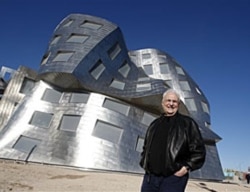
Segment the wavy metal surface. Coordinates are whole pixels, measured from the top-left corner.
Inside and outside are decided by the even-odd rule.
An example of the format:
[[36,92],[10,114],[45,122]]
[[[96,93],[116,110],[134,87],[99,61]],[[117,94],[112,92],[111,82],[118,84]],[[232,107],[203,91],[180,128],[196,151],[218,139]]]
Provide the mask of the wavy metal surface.
[[[94,169],[138,173],[144,173],[139,166],[140,152],[147,127],[152,120],[161,113],[161,102],[162,94],[166,89],[175,88],[181,95],[181,102],[180,112],[191,116],[197,121],[206,143],[207,157],[205,164],[201,169],[191,173],[191,178],[196,178],[218,180],[224,179],[216,144],[221,138],[211,130],[211,126],[209,110],[209,103],[204,94],[199,87],[182,67],[168,53],[155,49],[144,49],[131,51],[127,49],[122,33],[118,26],[104,19],[92,16],[79,14],[71,14],[61,21],[55,30],[40,64],[40,70],[36,72],[24,67],[19,68],[8,84],[0,103],[0,117],[5,120],[0,123],[0,157],[5,158],[75,167],[81,169]],[[1,77],[5,76],[1,72]]]

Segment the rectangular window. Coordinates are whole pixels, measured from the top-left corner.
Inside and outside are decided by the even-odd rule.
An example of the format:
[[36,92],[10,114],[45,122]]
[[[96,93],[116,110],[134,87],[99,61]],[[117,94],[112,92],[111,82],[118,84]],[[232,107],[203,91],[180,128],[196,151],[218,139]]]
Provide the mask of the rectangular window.
[[210,130],[211,128],[211,124],[209,122],[205,122],[205,127],[209,128]]
[[89,94],[85,93],[72,93],[70,100],[71,103],[87,103],[89,96]]
[[67,42],[74,43],[84,43],[88,38],[88,36],[79,34],[71,34],[71,35],[67,41]]
[[74,53],[72,52],[58,52],[54,59],[53,58],[53,62],[67,62]]
[[82,116],[68,115],[63,115],[60,125],[59,129],[62,130],[67,131],[71,131],[75,132],[76,131],[80,121],[81,117]]
[[62,93],[58,91],[51,89],[47,88],[44,93],[42,97],[42,100],[47,101],[53,103],[59,103]]
[[31,138],[24,136],[21,135],[18,139],[16,143],[14,144],[13,148],[20,151],[25,153],[29,153],[33,151],[35,147],[37,147],[40,143],[41,141],[37,139]]
[[144,139],[140,137],[138,137],[136,145],[136,150],[135,148],[136,151],[141,153],[143,150]]
[[185,99],[186,107],[187,105],[188,110],[193,111],[197,111],[197,109],[194,99]]
[[137,56],[132,54],[131,55],[129,51],[129,56],[131,61],[133,62],[137,62]]
[[80,25],[80,27],[89,28],[87,29],[97,30],[103,26],[100,24],[88,21],[84,21],[84,23]]
[[150,81],[150,78],[148,77],[139,77],[138,80],[138,82],[149,81]]
[[35,111],[32,116],[30,121],[29,124],[39,127],[45,128],[49,128],[50,124],[52,120],[53,114],[44,112],[36,111]]
[[173,86],[172,80],[167,80],[164,82],[170,89],[170,87],[174,87]]
[[26,94],[31,91],[31,90],[35,85],[35,81],[26,77],[25,77],[22,84],[20,91],[20,93],[22,93]]
[[160,73],[163,74],[169,74],[170,73],[169,66],[167,63],[161,63],[159,64],[160,68]]
[[152,75],[153,73],[153,68],[152,64],[148,64],[143,66],[144,70],[147,75]]
[[130,107],[127,105],[123,104],[119,102],[114,101],[109,99],[105,99],[104,104],[103,102],[103,107],[104,107],[111,110],[121,113],[125,115],[129,115],[128,114]]
[[147,91],[151,90],[151,84],[150,83],[146,83],[144,84],[137,84],[136,91],[139,92],[143,91]]
[[98,120],[93,131],[92,135],[100,138],[111,142],[114,143],[118,144],[120,141],[123,131],[124,130],[114,125],[112,125],[108,123],[101,121]]
[[55,36],[54,37],[51,43],[51,44],[55,44],[60,40],[61,36],[57,35]]
[[47,62],[50,55],[50,53],[45,55],[44,55],[42,59],[41,65],[45,65]]
[[108,52],[109,56],[110,56],[111,60],[114,60],[116,56],[120,53],[121,49],[118,43],[117,43],[112,47],[111,48]]
[[201,102],[202,108],[205,113],[209,114],[209,109],[207,103],[203,102]]
[[201,95],[202,95],[202,94],[199,88],[197,86],[195,89],[198,94]]
[[177,73],[181,75],[185,75],[185,74],[182,68],[177,66],[175,67],[177,72]]
[[0,73],[0,77],[4,79],[4,81],[9,82],[7,81],[11,81],[10,80],[16,71],[13,69],[3,66],[2,65]]
[[188,82],[186,81],[180,81],[179,84],[180,82],[180,86],[183,91],[191,91],[191,89]]
[[113,79],[110,85],[110,87],[116,88],[117,89],[124,90],[125,84],[126,83]]
[[73,20],[71,19],[67,21],[63,26],[63,27],[67,27],[71,25],[73,22]]
[[12,77],[12,73],[8,72],[5,72],[3,79],[6,81],[9,81]]
[[97,80],[98,78],[99,80],[99,78],[103,72],[104,72],[105,68],[104,64],[99,60],[95,65],[90,71],[90,73],[92,76],[93,77]]
[[120,69],[118,71],[125,79],[128,75],[130,70],[130,67],[128,63],[126,61],[126,63],[122,65]]
[[167,59],[167,56],[163,54],[158,54],[158,57],[162,59]]
[[142,55],[142,59],[150,59],[151,58],[151,54],[149,53],[145,53],[143,54]]
[[143,115],[142,120],[141,122],[146,125],[149,125],[156,117],[150,114],[145,112]]

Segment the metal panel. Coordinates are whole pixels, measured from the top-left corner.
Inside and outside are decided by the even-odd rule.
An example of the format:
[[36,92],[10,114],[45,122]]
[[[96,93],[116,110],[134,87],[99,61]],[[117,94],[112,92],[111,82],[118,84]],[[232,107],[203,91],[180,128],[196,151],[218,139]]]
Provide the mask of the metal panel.
[[[193,117],[197,122],[205,140],[208,153],[205,164],[201,169],[191,173],[191,178],[199,178],[217,180],[224,179],[216,144],[221,138],[206,126],[210,123],[209,103],[202,91],[183,68],[171,56],[164,52],[156,49],[146,49],[131,51],[127,50],[121,31],[118,26],[101,18],[78,14],[72,14],[67,17],[57,26],[44,56],[37,74],[22,66],[11,79],[0,103],[0,119],[5,119],[0,125],[0,157],[14,159],[76,167],[81,168],[140,173],[144,173],[139,165],[141,146],[149,123],[162,112],[161,101],[163,92],[170,88],[176,89],[181,96],[180,112]],[[37,124],[30,123],[32,116],[37,112],[44,114],[53,115],[46,128]],[[19,93],[24,77],[36,79],[35,87],[24,93]],[[49,89],[53,90],[60,95],[54,103],[49,99],[43,100],[44,93]],[[101,63],[102,69],[93,77],[91,73]],[[82,101],[74,97],[81,93],[88,95]],[[77,117],[69,119],[75,127],[68,127],[71,123],[63,121],[64,117]],[[191,108],[186,104],[187,100],[192,100],[196,108]],[[144,70],[150,63],[152,69],[148,75]],[[74,33],[78,35],[78,40],[70,41]],[[28,150],[19,150],[24,148],[22,143],[28,143]],[[112,86],[114,81],[118,82],[124,86]],[[69,52],[71,57],[62,57],[58,62],[58,55],[69,56]],[[111,106],[107,105],[106,101],[115,101]],[[79,42],[79,36],[86,37]],[[116,105],[123,108],[114,109]],[[21,137],[24,142],[18,143]],[[125,62],[127,67],[123,69]],[[183,82],[189,87],[183,86]],[[122,112],[125,108],[127,112]]]

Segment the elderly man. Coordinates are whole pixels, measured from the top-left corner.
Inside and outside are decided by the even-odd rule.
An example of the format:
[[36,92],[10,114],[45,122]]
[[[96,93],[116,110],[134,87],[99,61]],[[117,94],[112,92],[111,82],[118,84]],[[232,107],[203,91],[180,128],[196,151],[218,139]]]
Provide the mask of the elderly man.
[[158,118],[153,121],[148,128],[145,139],[140,164],[145,169],[145,173],[141,188],[141,192],[184,192],[189,178],[189,171],[192,171],[201,168],[204,163],[206,152],[204,143],[197,124],[191,117],[180,114],[178,111],[180,100],[179,94],[174,89],[169,89],[163,94],[162,105],[164,113]]

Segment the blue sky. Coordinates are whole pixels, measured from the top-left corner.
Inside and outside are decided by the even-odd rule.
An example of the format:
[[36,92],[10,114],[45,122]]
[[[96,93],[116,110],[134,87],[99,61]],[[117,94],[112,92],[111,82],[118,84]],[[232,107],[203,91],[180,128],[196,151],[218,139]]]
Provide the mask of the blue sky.
[[104,18],[118,25],[121,29],[128,49],[133,50],[145,48],[155,48],[166,52],[176,59],[202,89],[209,101],[211,114],[211,124],[213,131],[222,137],[221,141],[217,143],[220,158],[223,168],[232,168],[244,171],[250,166],[250,125],[248,119],[250,119],[250,87],[248,83],[250,83],[250,0],[159,0],[149,1],[127,0],[5,0],[0,0],[0,66],[5,66],[16,69],[21,65],[38,70],[40,62],[55,28],[63,18],[72,13],[78,13],[87,14]]

